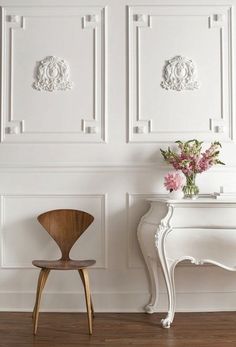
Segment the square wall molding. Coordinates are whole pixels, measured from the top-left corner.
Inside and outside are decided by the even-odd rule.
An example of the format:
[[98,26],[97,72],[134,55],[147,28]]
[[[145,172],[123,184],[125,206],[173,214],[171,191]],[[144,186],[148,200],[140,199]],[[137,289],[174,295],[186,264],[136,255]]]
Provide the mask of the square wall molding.
[[0,268],[9,269],[34,269],[31,263],[33,259],[57,259],[61,256],[59,250],[54,241],[40,225],[37,221],[37,216],[42,213],[49,210],[65,208],[83,210],[94,216],[94,221],[85,233],[81,236],[79,241],[73,247],[71,251],[71,257],[75,259],[96,259],[95,268],[106,268],[107,264],[106,209],[106,194],[79,194],[75,195],[69,194],[58,195],[54,194],[50,195],[34,194],[26,195],[21,194],[17,195],[2,195],[0,201],[0,222],[1,226],[0,233]]
[[7,143],[70,142],[97,143],[106,141],[106,51],[107,41],[106,8],[93,6],[57,7],[20,6],[1,7],[1,72],[2,76],[1,93],[1,142]]
[[169,142],[179,138],[188,139],[195,137],[207,141],[218,139],[221,141],[230,142],[234,139],[233,116],[233,100],[232,81],[233,77],[232,64],[233,39],[232,26],[232,10],[231,6],[206,5],[188,6],[182,5],[164,6],[160,5],[154,6],[128,6],[128,52],[129,80],[128,96],[129,102],[129,121],[128,142]]

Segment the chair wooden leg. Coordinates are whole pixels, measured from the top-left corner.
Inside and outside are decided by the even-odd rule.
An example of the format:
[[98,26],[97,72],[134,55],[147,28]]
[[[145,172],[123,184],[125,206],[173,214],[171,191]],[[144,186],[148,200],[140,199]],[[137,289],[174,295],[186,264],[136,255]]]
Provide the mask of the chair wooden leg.
[[44,287],[46,283],[46,281],[50,271],[49,269],[41,269],[38,279],[37,291],[36,295],[36,299],[34,308],[33,313],[33,318],[34,329],[33,331],[35,336],[37,332],[39,309],[41,298],[42,292]]
[[91,299],[89,282],[89,278],[88,273],[86,269],[80,269],[79,271],[84,287],[86,302],[87,312],[88,320],[89,334],[92,335],[92,308]]
[[[42,274],[41,271],[38,279],[37,292],[36,296],[37,294],[38,296],[38,292],[40,288],[39,286],[41,282],[42,291],[44,287],[48,276],[50,271],[49,269],[48,272],[47,276],[43,276],[43,278],[41,278]],[[35,317],[35,316],[37,300],[36,300],[33,311],[32,316],[33,320]],[[36,297],[37,299],[37,296]]]
[[[95,316],[93,303],[91,293],[90,295],[91,308],[92,314],[93,319]],[[81,270],[78,270],[82,281],[83,283],[83,287],[85,285],[84,282],[84,277],[82,273],[81,274]]]
[[91,296],[90,294],[91,309],[93,319],[95,317],[94,308]]

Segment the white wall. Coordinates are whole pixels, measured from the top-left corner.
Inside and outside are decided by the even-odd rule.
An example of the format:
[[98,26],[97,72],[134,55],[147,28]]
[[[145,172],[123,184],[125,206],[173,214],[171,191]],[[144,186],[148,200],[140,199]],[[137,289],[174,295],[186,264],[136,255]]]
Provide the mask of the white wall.
[[[1,210],[0,305],[1,310],[32,310],[38,271],[31,266],[31,259],[52,258],[58,255],[55,245],[36,221],[36,216],[45,210],[64,207],[85,209],[95,216],[95,222],[73,250],[73,257],[92,257],[98,261],[90,273],[96,311],[141,311],[149,297],[148,279],[136,238],[136,230],[139,219],[149,207],[145,199],[163,191],[163,176],[169,169],[160,158],[159,149],[178,139],[189,139],[193,137],[209,142],[217,138],[223,143],[222,160],[228,164],[225,168],[214,168],[198,177],[201,193],[207,193],[219,190],[219,186],[236,191],[236,164],[234,130],[235,113],[233,108],[234,94],[233,27],[234,15],[232,6],[236,1],[152,1],[150,7],[146,1],[100,0],[61,1],[2,0],[2,57],[0,175]],[[177,270],[177,309],[191,311],[236,309],[236,280],[233,274],[211,266],[198,267],[182,265]],[[82,288],[78,275],[74,272],[60,273],[56,271],[49,276],[42,305],[45,310],[77,311],[85,309]],[[70,77],[74,84],[72,90],[55,92],[39,91],[32,88],[38,62],[48,56],[55,56],[65,59],[70,67]],[[179,92],[161,89],[162,71],[165,61],[177,55],[186,56],[194,61],[198,71],[199,89]],[[165,286],[160,276],[160,310],[166,310]]]

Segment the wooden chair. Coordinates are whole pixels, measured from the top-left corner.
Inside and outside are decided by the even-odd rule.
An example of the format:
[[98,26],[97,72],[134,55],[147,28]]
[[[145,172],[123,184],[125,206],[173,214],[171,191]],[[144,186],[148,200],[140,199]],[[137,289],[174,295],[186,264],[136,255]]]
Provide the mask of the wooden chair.
[[93,216],[83,211],[68,209],[62,209],[58,210],[54,210],[46,212],[38,216],[38,221],[46,230],[55,241],[59,247],[62,255],[59,260],[35,260],[31,263],[37,267],[41,268],[38,281],[35,305],[33,311],[34,333],[36,336],[37,331],[39,312],[39,308],[42,292],[49,274],[51,270],[76,270],[78,271],[82,281],[85,293],[88,321],[89,334],[92,335],[92,317],[94,314],[93,306],[91,298],[88,274],[86,268],[96,263],[96,260],[71,260],[69,256],[70,251],[73,245],[94,220]]

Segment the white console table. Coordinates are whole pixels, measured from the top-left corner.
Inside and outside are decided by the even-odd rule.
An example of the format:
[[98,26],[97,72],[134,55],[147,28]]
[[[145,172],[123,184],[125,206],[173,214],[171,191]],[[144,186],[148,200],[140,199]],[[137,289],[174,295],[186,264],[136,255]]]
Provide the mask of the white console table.
[[158,291],[158,264],[161,264],[167,288],[168,298],[168,312],[166,318],[161,321],[163,328],[169,328],[174,319],[176,298],[175,289],[174,273],[176,265],[182,261],[187,260],[194,264],[199,265],[210,263],[221,267],[230,271],[236,271],[236,199],[224,200],[219,200],[209,197],[192,200],[185,199],[179,200],[171,200],[164,198],[149,199],[150,205],[149,211],[142,217],[138,227],[138,240],[149,272],[151,289],[151,299],[149,303],[145,308],[147,313],[153,313],[157,311]]

